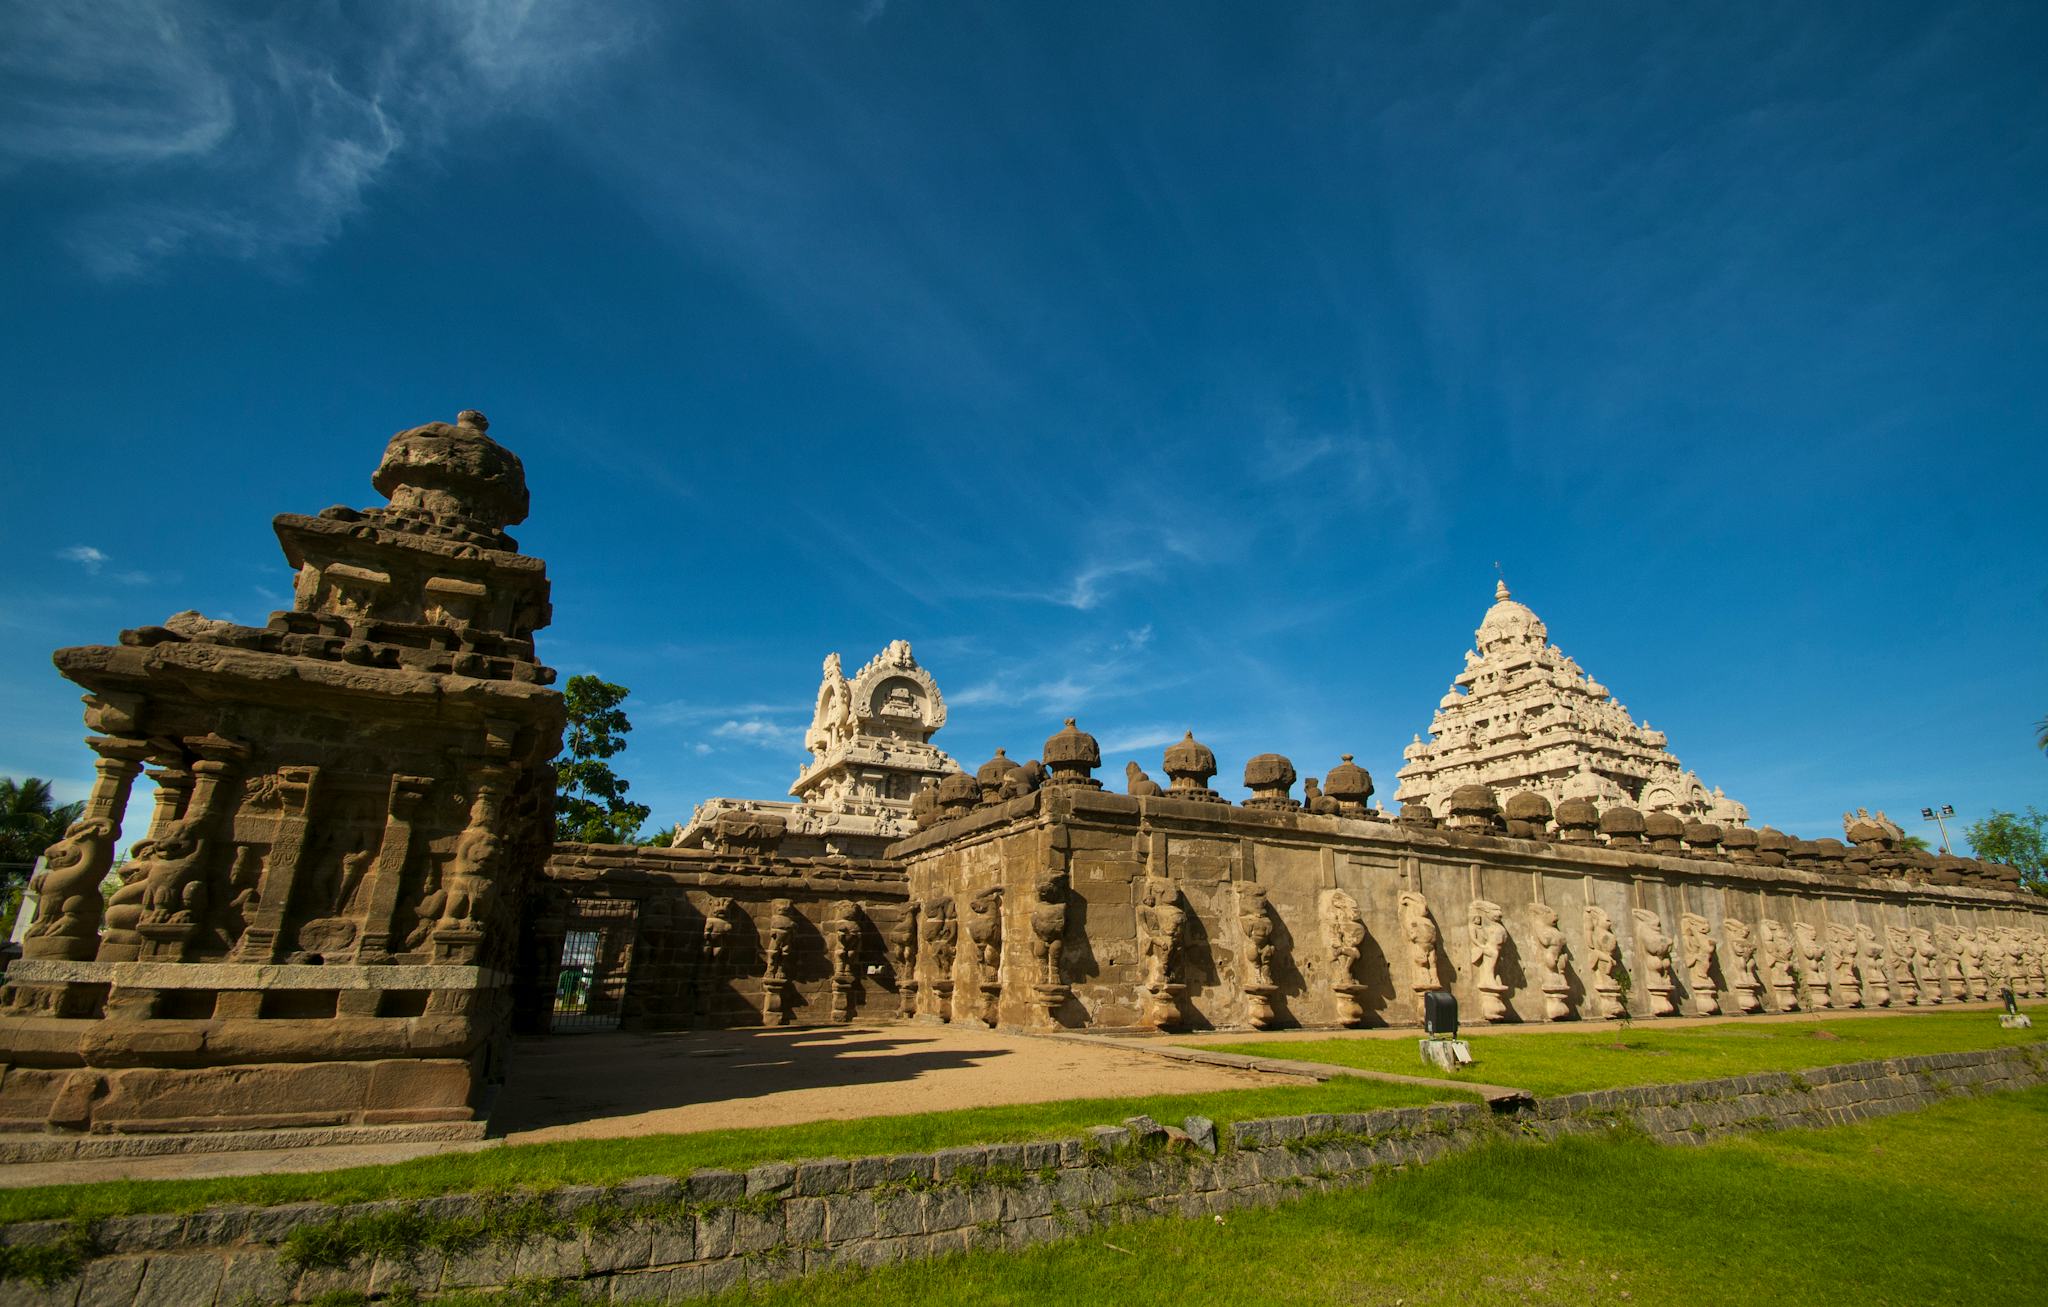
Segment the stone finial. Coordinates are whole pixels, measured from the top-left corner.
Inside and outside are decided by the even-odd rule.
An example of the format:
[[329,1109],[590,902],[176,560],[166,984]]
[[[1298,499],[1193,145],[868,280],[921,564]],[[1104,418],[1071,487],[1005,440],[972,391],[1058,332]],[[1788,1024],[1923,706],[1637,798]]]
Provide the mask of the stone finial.
[[1640,847],[1643,842],[1646,824],[1646,819],[1640,811],[1628,805],[1616,805],[1606,809],[1600,814],[1599,827],[1601,833],[1612,847]]
[[1444,824],[1451,829],[1490,833],[1498,829],[1501,819],[1497,802],[1490,787],[1479,784],[1468,784],[1456,788],[1450,796],[1448,821]]
[[1373,779],[1367,770],[1355,764],[1353,755],[1345,754],[1338,765],[1330,769],[1324,780],[1323,791],[1326,797],[1335,802],[1339,815],[1355,817],[1372,817],[1372,811],[1366,804],[1374,792]]
[[433,422],[393,435],[371,480],[374,488],[389,499],[391,508],[456,519],[491,533],[524,521],[530,507],[522,460],[486,435],[489,423],[480,412],[465,409],[454,424]]
[[977,780],[963,772],[956,772],[947,774],[938,784],[937,799],[944,819],[955,817],[975,807],[981,797]]
[[1553,811],[1548,800],[1540,794],[1525,790],[1509,795],[1503,810],[1509,835],[1516,838],[1539,839],[1547,835]]
[[1170,746],[1164,753],[1164,770],[1169,779],[1168,797],[1209,802],[1223,802],[1222,797],[1210,788],[1208,782],[1217,772],[1217,762],[1213,752],[1194,738],[1189,730],[1182,740]]
[[1567,799],[1556,805],[1555,816],[1559,839],[1564,842],[1586,844],[1598,843],[1601,815],[1594,803],[1584,799]]
[[1785,850],[1785,856],[1789,865],[1811,870],[1817,868],[1821,855],[1818,843],[1810,840],[1792,839]]
[[1684,825],[1680,818],[1670,812],[1653,812],[1644,815],[1644,834],[1653,852],[1668,854],[1680,854]]
[[1281,811],[1297,811],[1301,806],[1289,793],[1296,779],[1296,772],[1290,760],[1279,754],[1267,753],[1255,756],[1247,762],[1244,774],[1244,785],[1253,792],[1244,802],[1244,807]]
[[1064,727],[1045,742],[1042,757],[1050,773],[1045,782],[1048,786],[1078,786],[1100,790],[1101,782],[1092,776],[1092,771],[1101,764],[1100,749],[1094,736],[1078,730],[1074,717],[1065,719]]
[[1433,828],[1438,822],[1426,805],[1413,800],[1403,802],[1396,820],[1401,824],[1417,828]]
[[1003,748],[998,748],[995,755],[976,771],[975,780],[980,793],[980,804],[992,804],[1001,801],[1004,785],[1010,773],[1018,769],[1019,764],[1008,758]]
[[1848,848],[1842,841],[1829,837],[1814,841],[1817,847],[1820,863],[1820,870],[1828,874],[1839,875],[1847,874],[1847,868],[1845,864]]
[[1787,856],[1793,841],[1786,834],[1767,825],[1756,832],[1757,838],[1757,860],[1764,865],[1787,866]]
[[1721,840],[1723,851],[1732,862],[1755,863],[1759,861],[1759,832],[1745,828],[1738,827],[1723,831]]
[[1691,822],[1684,825],[1682,836],[1688,852],[1710,856],[1719,852],[1723,837],[1722,828],[1716,824],[1704,822]]

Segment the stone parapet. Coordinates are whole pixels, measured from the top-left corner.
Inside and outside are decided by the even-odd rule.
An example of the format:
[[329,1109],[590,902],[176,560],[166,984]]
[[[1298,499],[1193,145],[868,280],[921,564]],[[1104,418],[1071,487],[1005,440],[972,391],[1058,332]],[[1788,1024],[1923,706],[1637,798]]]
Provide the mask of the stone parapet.
[[[952,1148],[918,1154],[763,1163],[743,1173],[711,1169],[680,1177],[650,1176],[609,1188],[569,1186],[541,1195],[466,1194],[342,1205],[312,1203],[106,1218],[83,1230],[66,1221],[20,1222],[0,1230],[0,1301],[34,1307],[158,1301],[210,1307],[390,1293],[402,1285],[421,1295],[503,1288],[518,1282],[557,1281],[602,1301],[666,1301],[837,1268],[871,1267],[977,1249],[1020,1249],[1151,1216],[1201,1217],[1370,1185],[1385,1171],[1412,1168],[1488,1142],[1636,1128],[1662,1144],[1691,1145],[1758,1131],[1855,1123],[1963,1097],[2048,1084],[2048,1046],[1928,1055],[1822,1068],[1556,1096],[1502,1114],[1474,1102],[1234,1122],[1219,1140],[1212,1123],[1191,1117],[1178,1136],[1144,1116],[1068,1139]],[[46,1285],[25,1278],[30,1266],[46,1275]]]
[[1469,1021],[1532,1021],[1889,1006],[2048,993],[2048,901],[1990,884],[1937,884],[1898,876],[1842,873],[1825,861],[1783,867],[1731,854],[1697,830],[1691,852],[1441,827],[1300,810],[1054,786],[943,819],[887,850],[907,873],[912,907],[925,923],[911,967],[919,1017],[1030,1028],[1234,1028],[1417,1023],[1423,993],[1449,988]]

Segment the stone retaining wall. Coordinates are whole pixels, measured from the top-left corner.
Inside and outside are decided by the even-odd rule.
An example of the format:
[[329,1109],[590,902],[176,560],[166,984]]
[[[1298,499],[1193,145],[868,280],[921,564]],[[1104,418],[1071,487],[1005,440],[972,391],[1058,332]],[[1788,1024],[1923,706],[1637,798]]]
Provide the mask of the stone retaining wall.
[[[575,1185],[537,1197],[470,1195],[337,1206],[315,1203],[104,1219],[88,1234],[63,1221],[22,1222],[0,1230],[12,1279],[0,1280],[0,1304],[76,1307],[304,1302],[339,1290],[385,1296],[404,1285],[423,1295],[543,1278],[574,1282],[594,1302],[666,1301],[840,1265],[872,1266],[978,1248],[1019,1248],[1150,1215],[1204,1216],[1308,1193],[1366,1186],[1381,1171],[1423,1164],[1515,1129],[1545,1138],[1637,1127],[1662,1143],[1687,1144],[1775,1128],[1839,1125],[1923,1107],[1947,1098],[2048,1084],[2048,1044],[2012,1049],[1931,1055],[1709,1081],[1568,1094],[1505,1114],[1467,1103],[1236,1122],[1221,1137],[1199,1117],[1170,1132],[1145,1118],[1090,1130],[1085,1138],[948,1149],[926,1154],[762,1164],[746,1172],[699,1171],[682,1180],[651,1176],[608,1189]],[[48,1288],[21,1277],[30,1261],[72,1274]]]

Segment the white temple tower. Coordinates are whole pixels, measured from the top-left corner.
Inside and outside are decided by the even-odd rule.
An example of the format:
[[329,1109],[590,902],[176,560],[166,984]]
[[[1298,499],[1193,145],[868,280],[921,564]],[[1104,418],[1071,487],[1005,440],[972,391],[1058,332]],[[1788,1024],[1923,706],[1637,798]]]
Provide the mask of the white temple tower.
[[1476,644],[1430,722],[1428,741],[1419,736],[1405,750],[1395,799],[1424,805],[1436,816],[1445,816],[1451,793],[1462,784],[1485,784],[1502,797],[1519,790],[1534,791],[1555,803],[1566,798],[1590,798],[1596,805],[1623,804],[1731,826],[1747,825],[1748,810],[1716,789],[1710,791],[1667,750],[1665,734],[1635,721],[1609,691],[1548,641],[1546,625],[1528,606],[1514,600],[1503,580],[1476,634]]

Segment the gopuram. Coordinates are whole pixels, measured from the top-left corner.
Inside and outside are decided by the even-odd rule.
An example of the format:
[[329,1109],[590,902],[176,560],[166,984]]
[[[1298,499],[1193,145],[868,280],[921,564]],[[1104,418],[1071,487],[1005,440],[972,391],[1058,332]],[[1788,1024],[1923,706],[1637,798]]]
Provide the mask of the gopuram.
[[794,854],[878,856],[891,842],[915,831],[910,804],[920,789],[962,769],[929,741],[947,720],[945,702],[929,672],[915,661],[909,642],[897,639],[867,662],[849,682],[836,651],[826,657],[811,724],[803,742],[811,755],[789,791],[796,801],[715,798],[700,804],[674,840],[677,847],[701,847],[720,838],[721,822],[727,830],[747,825],[782,829],[782,847]]
[[1418,736],[1404,751],[1395,798],[1399,803],[1420,805],[1438,818],[1447,816],[1452,794],[1462,785],[1481,784],[1499,791],[1527,790],[1555,803],[1570,799],[1633,806],[1644,813],[1663,813],[1730,826],[1747,826],[1748,810],[1716,789],[1711,792],[1668,751],[1666,734],[1635,723],[1626,708],[1573,660],[1548,642],[1547,627],[1531,609],[1513,599],[1504,580],[1475,634],[1475,644],[1429,725],[1430,740]]
[[[373,481],[389,506],[275,519],[296,582],[294,607],[258,629],[182,614],[106,646],[58,651],[56,665],[83,688],[99,784],[33,887],[36,919],[0,993],[0,1143],[210,1131],[269,1141],[276,1130],[477,1132],[516,1029],[548,1032],[573,972],[583,1012],[632,1029],[910,1020],[1074,1032],[1417,1024],[1426,993],[1450,990],[1469,1021],[1528,1022],[1929,1005],[2048,993],[2048,906],[2009,867],[1913,850],[1883,814],[1850,813],[1841,839],[1790,837],[1704,789],[1596,683],[1549,645],[1543,623],[1502,589],[1428,745],[1410,751],[1397,818],[1372,805],[1374,778],[1347,755],[1307,779],[1276,752],[1244,760],[1242,802],[1214,789],[1220,760],[1190,732],[1161,755],[1156,779],[1129,760],[1121,794],[1103,786],[1098,742],[1071,719],[1027,759],[1002,751],[969,774],[929,743],[946,716],[936,683],[898,640],[848,678],[829,658],[792,801],[712,801],[673,848],[549,843],[562,706],[532,641],[550,617],[546,572],[503,532],[527,513],[522,465],[469,413],[394,436]],[[130,784],[145,764],[158,785],[150,830],[103,899]]]

